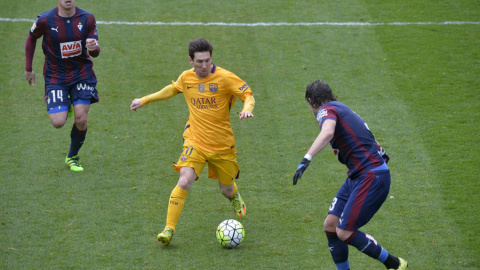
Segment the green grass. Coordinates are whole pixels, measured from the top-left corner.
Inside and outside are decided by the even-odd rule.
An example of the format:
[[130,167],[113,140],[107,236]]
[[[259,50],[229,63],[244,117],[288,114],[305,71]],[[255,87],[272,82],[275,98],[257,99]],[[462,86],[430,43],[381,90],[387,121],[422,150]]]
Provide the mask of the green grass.
[[[43,101],[42,54],[39,40],[34,61],[38,84],[31,88],[24,79],[24,43],[32,23],[0,21],[0,107],[0,184],[0,269],[210,269],[334,269],[322,227],[329,204],[346,175],[346,170],[327,150],[317,156],[297,186],[290,185],[294,170],[319,131],[303,98],[306,85],[317,78],[328,82],[340,99],[363,117],[391,157],[392,183],[390,197],[363,231],[372,235],[389,251],[408,260],[411,269],[479,269],[480,188],[478,184],[480,131],[480,25],[286,26],[248,27],[234,26],[168,26],[98,25],[102,53],[94,62],[101,102],[91,107],[87,140],[80,154],[86,171],[78,173],[69,172],[62,163],[68,148],[71,122],[58,131],[50,125]],[[179,177],[170,165],[181,154],[181,131],[188,116],[187,107],[182,96],[149,105],[135,113],[128,110],[131,100],[158,90],[189,68],[186,48],[188,41],[200,36],[208,38],[214,45],[214,63],[236,73],[251,85],[256,99],[255,118],[239,121],[237,115],[243,105],[239,101],[232,110],[232,125],[236,134],[241,176],[238,185],[248,208],[247,217],[241,221],[246,228],[247,238],[237,250],[225,250],[216,242],[214,230],[222,220],[234,217],[228,202],[220,194],[216,183],[203,173],[190,192],[172,244],[167,248],[160,246],[155,237],[164,227],[168,197]],[[140,1],[134,5],[127,1],[86,1],[77,1],[77,5],[94,13],[98,21],[291,22],[417,22],[477,21],[480,16],[478,1],[266,1],[228,1],[218,4],[184,1]],[[1,1],[0,18],[31,18],[53,7],[56,1]],[[385,269],[380,263],[350,248],[351,269]]]

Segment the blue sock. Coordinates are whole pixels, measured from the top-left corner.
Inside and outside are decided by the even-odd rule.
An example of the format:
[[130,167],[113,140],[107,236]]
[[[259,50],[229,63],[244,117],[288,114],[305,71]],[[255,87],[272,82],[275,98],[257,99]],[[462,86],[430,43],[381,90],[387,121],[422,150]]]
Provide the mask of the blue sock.
[[385,250],[377,242],[373,237],[360,231],[356,231],[344,242],[355,247],[360,251],[365,254],[375,259],[380,260],[380,258],[383,260],[382,263],[385,261],[388,256],[388,252],[381,253]]
[[338,270],[348,270],[350,269],[348,259],[348,244],[347,244],[339,239],[336,233],[332,232],[325,232],[327,237],[328,242],[328,246],[333,260],[336,265],[337,269]]
[[79,150],[82,146],[86,136],[87,130],[83,131],[78,130],[74,124],[72,128],[70,136],[71,138],[71,143],[69,152],[67,157],[72,157],[78,155]]
[[383,247],[380,255],[378,259],[380,262],[384,263],[387,259],[389,255],[389,254]]
[[347,261],[346,261],[342,263],[336,264],[337,270],[350,270],[348,258]]

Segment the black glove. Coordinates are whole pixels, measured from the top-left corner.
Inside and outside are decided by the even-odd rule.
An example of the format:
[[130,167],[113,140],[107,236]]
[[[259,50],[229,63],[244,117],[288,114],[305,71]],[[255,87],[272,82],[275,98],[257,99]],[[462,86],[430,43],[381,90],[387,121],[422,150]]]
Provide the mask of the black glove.
[[303,158],[300,164],[297,168],[295,174],[293,178],[293,185],[296,185],[298,180],[299,180],[308,166],[310,162],[311,161],[306,158]]

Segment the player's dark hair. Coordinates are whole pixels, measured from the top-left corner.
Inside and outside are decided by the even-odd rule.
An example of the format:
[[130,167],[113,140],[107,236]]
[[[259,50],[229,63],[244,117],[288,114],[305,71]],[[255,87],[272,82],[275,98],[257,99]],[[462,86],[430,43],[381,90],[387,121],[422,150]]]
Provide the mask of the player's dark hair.
[[188,51],[189,49],[189,55],[192,60],[194,59],[194,56],[195,52],[206,52],[206,51],[210,52],[210,55],[212,55],[213,50],[213,46],[205,39],[203,38],[200,38],[190,41]]
[[335,101],[337,100],[335,94],[334,96],[330,87],[327,83],[318,80],[309,84],[306,89],[305,98],[310,104],[310,105],[315,108],[323,106],[322,105],[331,101]]

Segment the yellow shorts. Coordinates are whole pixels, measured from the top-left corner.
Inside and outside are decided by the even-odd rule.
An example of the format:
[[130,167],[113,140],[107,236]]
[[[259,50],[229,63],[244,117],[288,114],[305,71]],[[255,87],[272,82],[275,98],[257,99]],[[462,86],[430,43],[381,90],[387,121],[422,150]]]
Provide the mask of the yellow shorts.
[[189,167],[193,168],[198,178],[198,177],[202,172],[206,163],[208,163],[208,177],[214,179],[219,179],[217,180],[223,184],[228,185],[232,185],[239,176],[239,168],[237,160],[237,153],[223,154],[214,154],[206,152],[194,146],[184,146],[183,151],[177,163],[172,165],[177,172],[180,172],[180,167]]

